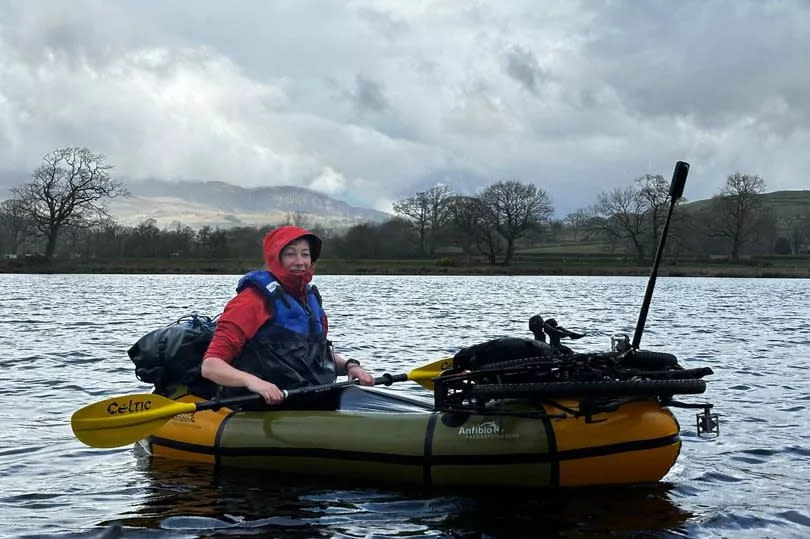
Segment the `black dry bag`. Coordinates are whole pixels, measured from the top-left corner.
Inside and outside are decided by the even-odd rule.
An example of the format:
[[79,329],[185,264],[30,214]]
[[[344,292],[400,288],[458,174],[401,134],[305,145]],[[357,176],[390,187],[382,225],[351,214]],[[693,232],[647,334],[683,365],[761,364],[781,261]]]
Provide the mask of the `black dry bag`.
[[459,351],[453,358],[453,369],[470,370],[476,370],[486,368],[490,365],[519,359],[549,357],[556,352],[551,346],[542,341],[519,338],[499,338],[465,348]]
[[144,335],[128,350],[128,355],[135,365],[135,375],[141,381],[154,384],[159,392],[172,385],[187,385],[190,391],[203,397],[214,394],[216,385],[201,377],[201,367],[203,356],[213,336],[216,321],[209,317],[192,314],[183,317],[167,326]]

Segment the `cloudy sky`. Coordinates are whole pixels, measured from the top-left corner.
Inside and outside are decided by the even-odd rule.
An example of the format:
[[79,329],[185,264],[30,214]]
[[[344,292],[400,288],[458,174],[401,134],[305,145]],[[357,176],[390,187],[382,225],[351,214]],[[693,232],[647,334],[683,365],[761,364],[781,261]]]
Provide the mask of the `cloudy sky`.
[[598,193],[649,172],[669,177],[677,159],[693,164],[685,195],[694,201],[717,192],[728,174],[737,170],[763,175],[769,190],[810,188],[810,2],[800,1],[487,1],[142,1],[0,1],[0,177],[7,183],[30,174],[47,151],[78,144],[106,154],[120,177],[219,180],[245,186],[298,185],[315,189],[355,204],[389,211],[391,202],[442,182],[465,194],[504,178],[535,183],[549,192],[559,216],[592,203]]

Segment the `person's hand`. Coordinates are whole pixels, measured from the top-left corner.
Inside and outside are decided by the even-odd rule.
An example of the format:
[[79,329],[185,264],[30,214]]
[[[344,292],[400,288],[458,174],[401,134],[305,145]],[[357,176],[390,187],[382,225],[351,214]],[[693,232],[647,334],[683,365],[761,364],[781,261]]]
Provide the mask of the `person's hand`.
[[370,386],[374,385],[374,379],[372,375],[366,371],[361,367],[357,365],[350,365],[347,374],[349,380],[357,379],[360,385]]
[[247,389],[262,396],[268,405],[274,405],[279,404],[284,400],[284,396],[281,390],[273,383],[256,378],[248,382]]

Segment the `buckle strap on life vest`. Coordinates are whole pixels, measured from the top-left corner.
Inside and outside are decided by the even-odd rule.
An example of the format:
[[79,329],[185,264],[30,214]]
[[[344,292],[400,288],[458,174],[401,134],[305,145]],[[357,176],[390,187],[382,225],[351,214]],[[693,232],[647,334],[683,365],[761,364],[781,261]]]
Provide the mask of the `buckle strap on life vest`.
[[291,308],[290,298],[276,278],[268,271],[264,270],[256,270],[248,273],[240,278],[236,289],[237,293],[242,291],[245,288],[252,285],[262,291],[265,296],[274,299],[279,298],[287,308]]

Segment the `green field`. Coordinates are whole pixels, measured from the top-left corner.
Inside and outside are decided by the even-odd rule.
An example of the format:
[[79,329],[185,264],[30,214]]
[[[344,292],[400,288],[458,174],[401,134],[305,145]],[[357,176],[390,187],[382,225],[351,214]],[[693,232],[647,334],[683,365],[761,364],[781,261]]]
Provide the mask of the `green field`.
[[521,250],[519,254],[523,256],[535,254],[554,255],[587,254],[605,254],[605,247],[604,243],[597,241],[580,241],[568,240],[555,242],[533,248]]
[[[772,212],[775,217],[779,220],[788,220],[807,216],[810,211],[810,190],[803,190],[789,191],[788,190],[761,194],[764,207]],[[712,199],[706,199],[689,203],[688,202],[678,206],[688,212],[695,212],[707,209],[711,206]]]

